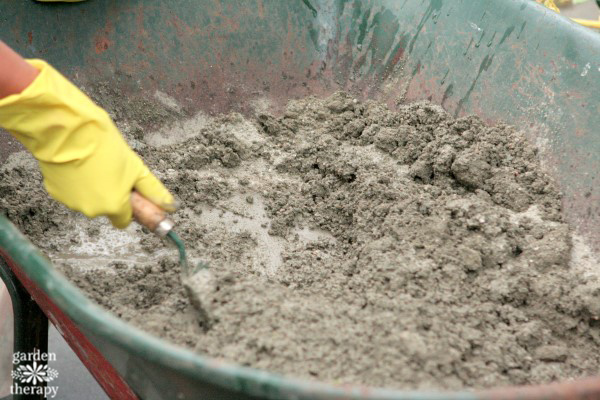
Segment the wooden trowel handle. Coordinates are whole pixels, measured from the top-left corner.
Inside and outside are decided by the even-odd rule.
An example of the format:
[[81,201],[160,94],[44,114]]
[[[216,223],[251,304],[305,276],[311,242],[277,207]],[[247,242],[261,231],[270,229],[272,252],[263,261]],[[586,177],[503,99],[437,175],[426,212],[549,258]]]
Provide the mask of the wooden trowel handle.
[[134,190],[131,195],[131,203],[133,212],[133,216],[136,221],[151,231],[162,236],[166,235],[173,225],[168,218],[165,211],[150,201]]

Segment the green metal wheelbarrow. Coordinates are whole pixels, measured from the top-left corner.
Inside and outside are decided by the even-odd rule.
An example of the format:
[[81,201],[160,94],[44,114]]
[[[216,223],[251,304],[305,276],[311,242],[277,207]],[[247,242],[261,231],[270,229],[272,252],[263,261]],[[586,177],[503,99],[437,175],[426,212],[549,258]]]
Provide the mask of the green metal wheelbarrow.
[[[343,88],[359,97],[383,100],[392,107],[401,102],[428,98],[457,116],[474,113],[489,122],[506,121],[526,130],[539,145],[547,166],[563,188],[565,217],[585,236],[596,252],[600,249],[600,135],[600,36],[529,0],[243,0],[94,0],[76,4],[42,4],[31,1],[0,2],[0,21],[4,40],[28,57],[45,58],[78,82],[111,82],[120,92],[133,97],[162,90],[189,109],[214,113],[232,111],[249,112],[252,101],[267,98],[276,110],[289,99],[310,95],[323,96]],[[45,350],[47,343],[47,317],[62,334],[112,399],[561,399],[600,398],[600,377],[543,386],[507,388],[480,392],[414,392],[314,383],[220,362],[190,352],[143,333],[99,308],[64,278],[38,250],[5,219],[0,219],[1,274],[10,290],[15,310],[15,351]]]

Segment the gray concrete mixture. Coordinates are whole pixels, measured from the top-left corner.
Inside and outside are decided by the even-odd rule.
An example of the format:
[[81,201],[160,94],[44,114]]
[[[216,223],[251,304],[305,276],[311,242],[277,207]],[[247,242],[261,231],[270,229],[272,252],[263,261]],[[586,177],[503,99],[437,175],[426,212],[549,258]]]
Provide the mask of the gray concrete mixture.
[[201,115],[176,123],[177,105],[162,97],[166,126],[147,134],[114,104],[104,101],[130,142],[182,203],[174,219],[193,259],[208,261],[219,286],[211,296],[216,322],[209,330],[201,324],[181,285],[176,250],[134,225],[124,232],[114,230],[104,221],[88,221],[50,200],[43,189],[35,161],[23,153],[11,157],[0,173],[0,208],[93,300],[138,328],[200,353],[287,375],[327,381],[404,388],[478,388],[512,384],[538,383],[596,374],[600,368],[600,284],[597,261],[561,217],[561,196],[551,179],[541,170],[536,151],[517,130],[505,125],[487,126],[475,117],[455,119],[436,106],[424,102],[402,106],[395,112],[376,102],[360,103],[342,92],[323,100],[311,98],[291,102],[281,118],[259,111],[254,121],[235,114],[215,118]]

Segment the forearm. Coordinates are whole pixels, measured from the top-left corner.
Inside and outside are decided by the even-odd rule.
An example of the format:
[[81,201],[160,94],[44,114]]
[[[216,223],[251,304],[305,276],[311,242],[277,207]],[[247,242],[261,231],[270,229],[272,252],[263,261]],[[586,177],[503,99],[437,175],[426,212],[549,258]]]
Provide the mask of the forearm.
[[38,74],[37,70],[26,62],[22,57],[15,52],[3,42],[0,40],[0,99],[4,98],[10,95],[20,93],[31,84]]

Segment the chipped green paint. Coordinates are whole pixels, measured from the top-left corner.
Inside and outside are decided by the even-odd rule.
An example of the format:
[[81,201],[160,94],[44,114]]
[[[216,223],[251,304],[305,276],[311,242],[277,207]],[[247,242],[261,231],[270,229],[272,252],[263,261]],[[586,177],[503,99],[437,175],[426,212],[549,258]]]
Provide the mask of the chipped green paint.
[[470,96],[477,84],[477,83],[483,72],[487,71],[491,65],[494,59],[494,55],[486,55],[480,64],[478,72],[475,78],[463,98],[460,99],[456,108],[454,115],[456,118],[460,114],[464,105],[468,100]]
[[316,18],[318,14],[318,12],[310,2],[309,0],[302,0],[302,1],[311,11],[314,17]]

